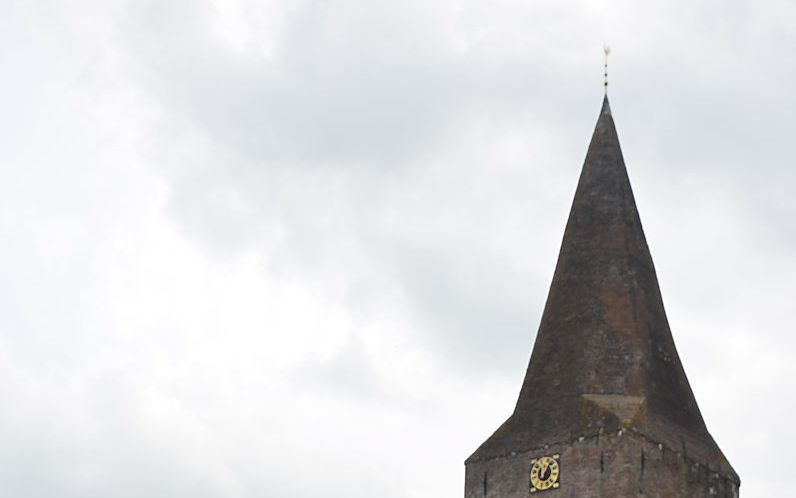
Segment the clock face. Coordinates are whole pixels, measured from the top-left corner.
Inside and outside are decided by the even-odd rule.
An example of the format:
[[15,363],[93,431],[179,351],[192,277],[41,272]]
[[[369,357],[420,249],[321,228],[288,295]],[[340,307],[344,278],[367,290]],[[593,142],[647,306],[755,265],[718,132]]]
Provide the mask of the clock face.
[[559,461],[560,455],[556,454],[551,457],[543,457],[531,460],[530,481],[530,492],[535,492],[559,488],[559,481],[560,470]]

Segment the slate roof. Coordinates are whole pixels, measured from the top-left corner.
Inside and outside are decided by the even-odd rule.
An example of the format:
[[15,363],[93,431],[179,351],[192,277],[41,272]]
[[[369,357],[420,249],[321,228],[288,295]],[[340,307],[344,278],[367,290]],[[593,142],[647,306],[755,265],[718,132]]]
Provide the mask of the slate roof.
[[688,457],[737,482],[737,476],[708,431],[682,366],[668,324],[653,263],[632,192],[609,103],[606,95],[588,150],[571,209],[553,279],[528,368],[514,413],[467,461],[475,461],[528,450],[620,428],[637,432],[676,451],[684,451]]

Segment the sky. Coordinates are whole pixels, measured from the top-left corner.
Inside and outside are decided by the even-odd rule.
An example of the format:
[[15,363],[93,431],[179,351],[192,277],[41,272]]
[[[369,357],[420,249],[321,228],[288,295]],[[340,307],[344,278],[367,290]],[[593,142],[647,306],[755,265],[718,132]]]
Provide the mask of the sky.
[[796,409],[792,299],[796,293],[796,171],[791,160],[796,123],[796,3],[783,1],[402,0],[85,0],[76,2],[0,0],[0,412],[0,489],[12,497],[262,497],[431,498],[462,496],[465,458],[511,413],[527,365],[574,190],[602,98],[602,43],[611,44],[609,95],[624,154],[655,264],[675,342],[708,427],[741,477],[743,498],[787,496],[796,437],[789,422]]

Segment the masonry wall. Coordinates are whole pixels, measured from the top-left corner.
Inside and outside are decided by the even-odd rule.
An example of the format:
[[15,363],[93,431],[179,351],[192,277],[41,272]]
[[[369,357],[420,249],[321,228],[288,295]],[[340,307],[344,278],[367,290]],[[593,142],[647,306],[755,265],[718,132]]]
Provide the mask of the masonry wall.
[[[633,431],[578,439],[572,442],[483,461],[470,462],[466,467],[465,498],[527,498],[531,496],[545,498],[738,498],[738,489],[735,483],[704,465],[692,461],[678,452],[651,441]],[[560,488],[531,493],[529,472],[531,459],[560,453]]]

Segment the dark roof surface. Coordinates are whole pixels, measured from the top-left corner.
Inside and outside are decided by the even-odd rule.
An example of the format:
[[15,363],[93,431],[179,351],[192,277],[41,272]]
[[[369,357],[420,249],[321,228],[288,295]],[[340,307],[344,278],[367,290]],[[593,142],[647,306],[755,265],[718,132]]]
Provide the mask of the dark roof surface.
[[587,153],[567,224],[556,268],[531,358],[514,413],[468,460],[479,460],[572,440],[577,437],[620,428],[632,429],[677,451],[683,450],[692,458],[733,479],[737,477],[707,430],[677,353],[667,320],[652,259],[645,238],[625,166],[608,100],[606,95]]

